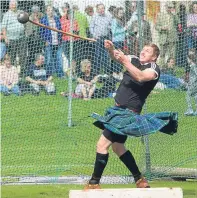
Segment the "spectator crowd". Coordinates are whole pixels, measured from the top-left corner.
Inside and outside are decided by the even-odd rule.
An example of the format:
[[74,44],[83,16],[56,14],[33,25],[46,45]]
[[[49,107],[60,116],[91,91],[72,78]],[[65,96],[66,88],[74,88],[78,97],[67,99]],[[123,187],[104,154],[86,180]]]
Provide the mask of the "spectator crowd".
[[[17,95],[21,94],[22,90],[20,86],[20,81],[25,82],[34,95],[39,95],[40,90],[45,90],[47,94],[56,94],[56,87],[53,81],[54,77],[61,79],[66,79],[69,70],[72,66],[72,75],[78,83],[74,94],[87,100],[93,97],[99,97],[98,93],[102,95],[96,87],[95,82],[102,82],[104,85],[107,80],[108,82],[107,86],[113,88],[106,91],[107,87],[103,87],[105,93],[103,98],[115,92],[116,83],[120,81],[122,77],[123,67],[118,63],[110,59],[104,45],[104,39],[112,40],[116,48],[121,50],[128,54],[138,55],[142,46],[156,40],[160,50],[160,56],[158,63],[162,70],[161,82],[155,87],[160,88],[177,88],[191,81],[189,73],[191,68],[194,72],[196,65],[196,59],[189,59],[189,53],[197,50],[197,2],[192,2],[190,11],[186,13],[186,8],[184,4],[180,4],[179,8],[176,7],[176,2],[166,1],[165,8],[158,13],[155,23],[152,28],[150,23],[146,18],[146,14],[142,8],[138,8],[136,2],[132,1],[127,9],[129,12],[129,18],[125,13],[125,7],[110,6],[108,11],[103,3],[99,3],[94,7],[90,5],[86,6],[84,12],[81,12],[78,5],[70,5],[64,2],[58,10],[48,3],[43,11],[36,3],[32,6],[29,15],[31,20],[66,32],[70,32],[82,36],[96,39],[96,42],[90,42],[82,39],[76,38],[35,25],[29,22],[22,24],[18,22],[17,17],[20,11],[16,0],[10,0],[9,5],[9,9],[1,15],[0,36],[0,44],[1,76],[0,83],[1,91],[6,95],[13,93]],[[185,79],[180,79],[176,77],[176,67],[181,67],[185,68]],[[157,39],[154,38],[153,29],[157,32]],[[190,95],[191,91],[187,95],[187,102]],[[68,94],[63,91],[62,95],[66,96]],[[187,114],[192,111],[190,106]],[[166,83],[170,81],[171,84]]]

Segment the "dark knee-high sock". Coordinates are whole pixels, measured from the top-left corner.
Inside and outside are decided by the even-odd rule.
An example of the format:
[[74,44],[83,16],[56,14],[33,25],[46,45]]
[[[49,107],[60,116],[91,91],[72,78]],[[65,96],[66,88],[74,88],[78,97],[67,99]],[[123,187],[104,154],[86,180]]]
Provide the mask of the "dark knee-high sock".
[[106,154],[96,153],[96,158],[94,168],[94,170],[91,180],[96,180],[97,182],[98,184],[100,180],[100,179],[107,164],[108,160],[109,154]]
[[133,156],[131,152],[129,150],[127,151],[122,155],[119,157],[121,161],[122,161],[132,174],[134,178],[135,182],[141,178],[141,172],[140,172]]

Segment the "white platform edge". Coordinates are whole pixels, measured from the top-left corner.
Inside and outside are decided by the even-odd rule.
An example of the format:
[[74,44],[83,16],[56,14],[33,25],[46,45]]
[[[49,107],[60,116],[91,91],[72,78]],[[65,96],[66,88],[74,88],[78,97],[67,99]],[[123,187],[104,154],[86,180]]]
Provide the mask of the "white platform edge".
[[181,188],[122,188],[120,189],[111,189],[83,190],[70,190],[69,194],[69,198],[183,198],[183,192]]

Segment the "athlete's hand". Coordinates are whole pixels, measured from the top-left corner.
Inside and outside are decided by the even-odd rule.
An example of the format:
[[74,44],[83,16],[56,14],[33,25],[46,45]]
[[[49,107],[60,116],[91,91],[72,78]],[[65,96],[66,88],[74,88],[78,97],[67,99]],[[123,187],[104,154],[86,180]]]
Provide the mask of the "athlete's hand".
[[112,41],[109,40],[105,40],[104,43],[104,47],[109,50],[114,50],[115,49],[113,44]]
[[120,50],[114,50],[114,56],[117,61],[123,64],[124,62],[128,61],[128,59],[126,55]]

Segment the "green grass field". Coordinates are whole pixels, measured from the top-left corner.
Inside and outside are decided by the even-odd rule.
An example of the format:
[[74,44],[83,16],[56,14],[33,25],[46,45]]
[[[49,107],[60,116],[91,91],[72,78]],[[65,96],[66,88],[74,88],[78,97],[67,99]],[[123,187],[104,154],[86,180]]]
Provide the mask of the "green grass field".
[[[80,190],[84,187],[80,185],[42,185],[20,186],[16,185],[18,186],[3,186],[2,189],[2,198],[68,198],[69,196],[69,191],[72,190]],[[151,183],[151,186],[156,188],[159,187],[174,187],[174,188],[178,187],[182,188],[183,192],[184,198],[196,198],[197,192],[197,182],[155,182]],[[102,185],[103,188],[131,188],[136,187],[133,185]]]
[[[67,81],[57,81],[58,85],[58,92],[56,96],[47,96],[43,93],[39,96],[33,96],[29,94],[20,97],[12,96],[6,97],[2,96],[1,100],[2,132],[1,136],[2,144],[2,176],[46,176],[85,175],[91,175],[95,156],[95,147],[100,131],[92,125],[93,119],[88,116],[93,112],[95,112],[103,114],[106,107],[114,104],[113,99],[94,99],[90,101],[85,101],[78,99],[73,99],[72,106],[72,117],[73,127],[67,127],[68,121],[68,108],[69,104],[67,99],[60,96],[60,92],[67,88]],[[185,117],[184,112],[186,108],[185,97],[185,92],[169,90],[171,91],[161,91],[157,94],[151,94],[145,107],[145,112],[176,111],[179,113],[179,124],[178,133],[172,136],[160,133],[153,134],[149,136],[151,163],[151,167],[165,167],[174,168],[178,167],[185,168],[197,168],[197,147],[197,117]],[[23,197],[29,190],[38,194],[36,197],[63,197],[63,195],[59,196],[53,195],[57,189],[68,193],[68,190],[76,186],[55,186],[31,186],[3,186],[3,192],[6,198],[10,196],[8,191],[16,190],[16,197]],[[128,138],[127,146],[134,154],[141,170],[145,170],[145,146],[140,138]],[[124,168],[115,155],[110,150],[110,156],[109,165],[105,171],[105,175],[129,175],[128,171]],[[190,188],[190,184],[184,183],[186,190]],[[46,189],[51,189],[49,193],[45,196]],[[44,192],[43,194],[37,193],[38,189]],[[17,196],[18,190],[16,189],[20,189],[21,194]],[[166,173],[162,173],[155,177],[160,177]],[[192,195],[188,194],[188,198],[193,198]]]

